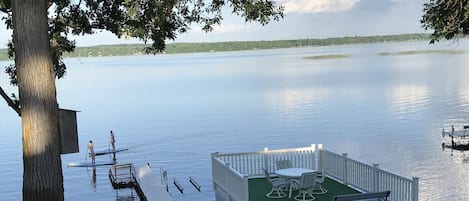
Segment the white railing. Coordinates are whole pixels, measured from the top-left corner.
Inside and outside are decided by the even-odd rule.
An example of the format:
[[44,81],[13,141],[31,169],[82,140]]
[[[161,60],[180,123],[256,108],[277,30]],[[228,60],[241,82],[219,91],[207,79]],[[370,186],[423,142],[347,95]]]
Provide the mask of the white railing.
[[241,153],[223,154],[218,154],[217,157],[226,163],[230,163],[232,168],[233,168],[241,174],[245,175],[254,176],[264,176],[262,169],[265,169],[273,173],[276,169],[275,162],[279,160],[283,160],[287,159],[291,161],[294,167],[300,167],[305,168],[316,169],[315,144],[310,147],[288,149],[270,150],[266,147],[264,151],[252,152]]
[[230,163],[226,163],[218,158],[216,153],[212,155],[212,175],[214,186],[214,188],[221,188],[223,192],[225,192],[229,198],[229,200],[238,201],[249,201],[248,178],[246,174],[246,176],[241,174],[231,167],[230,168]]
[[322,145],[317,146],[319,151],[316,151],[316,147],[313,143],[310,147],[296,148],[292,149],[270,150],[266,147],[263,151],[253,152],[224,154],[216,153],[212,154],[212,176],[215,188],[220,187],[232,200],[241,201],[248,201],[249,197],[247,177],[257,177],[265,175],[261,169],[266,169],[273,174],[276,170],[275,161],[289,159],[292,163],[294,167],[317,169],[324,171],[331,177],[344,184],[365,192],[372,192],[390,190],[391,192],[390,200],[395,201],[418,201],[418,178],[409,179],[381,170],[377,164],[369,165],[356,161],[347,157],[347,154],[339,155],[329,151],[322,149]]
[[418,201],[418,178],[408,179],[380,169],[378,164],[368,165],[349,158],[346,153],[339,155],[321,148],[318,155],[319,159],[319,168],[327,172],[328,176],[332,177],[345,184],[365,192],[373,192],[389,190],[391,191],[390,200],[397,201]]

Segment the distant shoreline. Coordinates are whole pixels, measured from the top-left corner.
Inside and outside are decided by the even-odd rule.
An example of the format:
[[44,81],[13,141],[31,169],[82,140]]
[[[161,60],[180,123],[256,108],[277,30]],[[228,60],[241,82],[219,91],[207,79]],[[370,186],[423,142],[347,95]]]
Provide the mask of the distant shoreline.
[[[344,45],[347,44],[360,44],[384,42],[396,42],[413,41],[430,40],[430,34],[418,33],[412,34],[385,35],[371,36],[340,37],[321,39],[308,39],[286,40],[264,41],[241,41],[219,42],[182,43],[168,43],[166,46],[166,50],[161,54],[193,53],[212,52],[234,51],[251,50],[272,49],[317,46]],[[120,56],[145,55],[143,48],[148,45],[142,44],[118,44],[116,45],[103,45],[84,47],[77,47],[72,54],[64,54],[64,58],[75,57],[89,57],[112,56]],[[8,60],[7,49],[0,49],[0,60]]]

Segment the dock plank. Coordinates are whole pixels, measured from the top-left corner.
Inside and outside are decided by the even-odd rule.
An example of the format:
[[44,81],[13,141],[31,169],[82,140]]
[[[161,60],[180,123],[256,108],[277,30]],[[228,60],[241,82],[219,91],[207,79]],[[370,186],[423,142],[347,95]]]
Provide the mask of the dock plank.
[[165,191],[164,187],[160,184],[160,179],[156,177],[153,173],[151,168],[147,165],[143,165],[136,170],[137,174],[137,181],[139,185],[147,200],[148,201],[172,201],[172,200],[168,192]]

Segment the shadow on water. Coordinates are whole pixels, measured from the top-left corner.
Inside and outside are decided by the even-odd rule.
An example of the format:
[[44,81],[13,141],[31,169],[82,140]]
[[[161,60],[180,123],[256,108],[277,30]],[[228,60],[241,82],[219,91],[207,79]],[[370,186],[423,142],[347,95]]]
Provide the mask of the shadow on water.
[[[115,195],[112,197],[114,197],[116,201],[144,201],[146,200],[142,193],[138,193],[141,192],[141,191],[138,186],[133,183],[128,185],[121,185],[116,186],[112,184],[110,177],[110,175],[108,175],[109,179],[109,181],[104,182],[106,183],[111,186],[112,186],[115,191]],[[96,193],[97,189],[97,175],[96,166],[91,168],[86,168],[86,170],[89,178],[91,178],[90,180],[91,186]],[[116,160],[115,156],[114,155],[111,159]],[[91,176],[90,173],[90,169],[91,169]]]
[[115,198],[116,201],[134,201],[143,200],[138,197],[133,189],[116,189],[116,193]]

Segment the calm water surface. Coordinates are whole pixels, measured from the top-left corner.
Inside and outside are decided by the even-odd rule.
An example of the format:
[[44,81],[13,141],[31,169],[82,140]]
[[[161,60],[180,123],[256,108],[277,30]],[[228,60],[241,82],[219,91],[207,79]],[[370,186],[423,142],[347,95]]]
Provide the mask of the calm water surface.
[[[442,43],[431,46],[424,42],[392,43],[236,52],[126,57],[66,59],[68,70],[66,78],[57,81],[57,93],[60,107],[81,111],[78,115],[79,140],[81,153],[62,155],[65,193],[66,200],[115,200],[135,193],[128,191],[114,191],[109,183],[107,167],[98,167],[95,179],[90,168],[67,168],[67,163],[85,161],[86,142],[93,139],[96,149],[107,148],[109,129],[115,132],[118,147],[130,148],[128,152],[118,154],[118,162],[149,163],[157,170],[162,167],[168,170],[170,180],[177,179],[186,190],[181,195],[173,185],[169,187],[175,201],[215,201],[211,184],[210,153],[256,151],[268,147],[272,149],[302,147],[321,143],[328,149],[368,163],[379,163],[382,168],[409,178],[420,177],[420,200],[469,200],[469,164],[463,163],[464,153],[455,152],[452,157],[450,152],[441,150],[441,129],[453,124],[459,127],[469,123],[469,41],[461,40],[458,44]],[[22,164],[20,118],[0,100],[0,193],[2,200],[20,200],[22,187]],[[391,56],[378,56],[379,52],[429,49],[467,50],[465,54],[426,54]],[[325,60],[307,60],[302,57],[324,54],[350,54],[349,58]],[[202,186],[202,192],[197,192],[187,180],[190,175]],[[0,83],[9,93],[17,91],[7,85],[8,80],[2,72]],[[98,157],[98,161],[110,160],[106,157]]]

